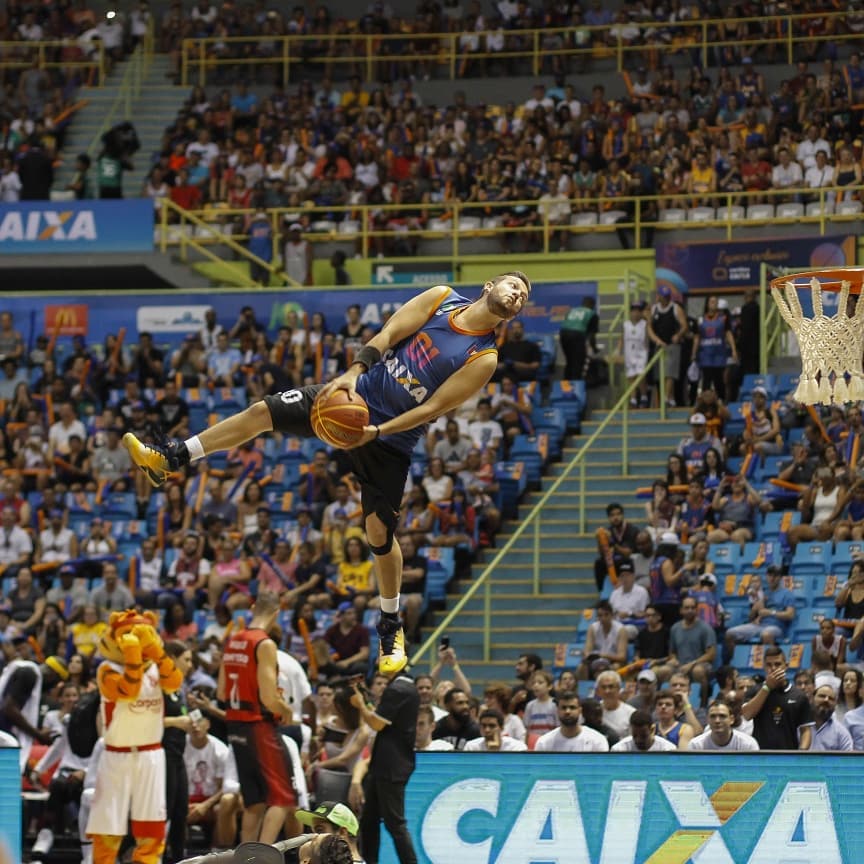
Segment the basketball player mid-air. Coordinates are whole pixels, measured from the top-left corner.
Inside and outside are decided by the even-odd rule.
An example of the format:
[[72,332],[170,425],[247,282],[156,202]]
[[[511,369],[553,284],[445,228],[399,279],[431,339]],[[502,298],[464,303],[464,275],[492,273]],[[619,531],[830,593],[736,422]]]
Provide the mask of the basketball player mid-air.
[[480,298],[471,302],[446,285],[430,288],[401,306],[374,337],[358,351],[349,370],[325,385],[313,385],[268,396],[185,441],[173,440],[161,444],[141,442],[129,432],[122,439],[133,461],[156,487],[165,483],[171,473],[214,452],[229,450],[272,430],[303,437],[313,437],[310,419],[312,404],[319,393],[323,401],[337,389],[359,394],[367,402],[370,423],[350,452],[352,465],[361,487],[361,501],[367,539],[376,560],[380,592],[379,669],[388,677],[402,670],[408,662],[403,631],[398,617],[402,574],[402,556],[394,534],[414,447],[427,424],[466,401],[489,381],[497,367],[495,325],[515,318],[527,301],[532,287],[527,276],[519,271],[498,275],[485,283]]

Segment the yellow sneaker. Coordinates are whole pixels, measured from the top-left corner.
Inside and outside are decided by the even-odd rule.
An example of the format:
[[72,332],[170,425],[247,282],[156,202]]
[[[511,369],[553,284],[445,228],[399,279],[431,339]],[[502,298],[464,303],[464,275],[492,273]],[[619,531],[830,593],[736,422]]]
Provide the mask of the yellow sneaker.
[[394,622],[382,616],[376,628],[379,639],[378,669],[382,675],[390,676],[403,670],[409,664],[405,644],[405,639],[403,627],[398,621]]
[[131,433],[125,433],[121,441],[129,453],[131,459],[135,465],[143,471],[151,485],[158,488],[166,482],[170,474],[181,467],[181,462],[176,452],[177,442],[169,442],[164,445],[152,443],[145,444],[140,441]]

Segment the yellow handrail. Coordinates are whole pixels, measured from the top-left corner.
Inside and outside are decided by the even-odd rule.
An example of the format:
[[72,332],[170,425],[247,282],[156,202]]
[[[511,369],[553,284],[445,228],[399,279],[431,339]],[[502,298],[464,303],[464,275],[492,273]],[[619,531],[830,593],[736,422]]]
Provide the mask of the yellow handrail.
[[[237,255],[266,270],[271,278],[275,277],[287,286],[302,288],[301,284],[287,275],[284,270],[271,262],[265,261],[237,242],[233,236],[221,232],[218,227],[204,220],[194,213],[183,209],[168,198],[162,198],[160,226],[161,230],[161,250],[166,252],[167,236],[172,226],[168,220],[168,213],[172,212],[179,217],[181,228],[187,223],[212,235],[221,245],[225,245]],[[190,246],[214,262],[227,263],[196,239],[189,236],[186,231],[181,231],[178,236],[181,249],[181,260],[187,261],[186,246]],[[245,278],[241,271],[237,271]]]
[[[354,72],[360,68],[367,83],[374,79],[377,63],[413,65],[422,63],[446,67],[449,80],[459,77],[460,61],[524,59],[530,61],[533,74],[540,74],[543,58],[561,56],[590,57],[615,54],[618,71],[622,71],[633,54],[643,54],[651,66],[659,65],[662,52],[699,49],[704,67],[711,49],[776,46],[785,52],[788,64],[794,62],[794,49],[799,43],[860,41],[860,34],[852,32],[808,33],[808,25],[827,22],[830,30],[838,30],[847,17],[845,12],[833,12],[671,22],[639,22],[638,26],[644,37],[641,44],[625,44],[616,25],[489,31],[472,34],[484,40],[490,35],[503,35],[510,44],[501,52],[463,52],[459,44],[462,33],[426,33],[366,34],[358,33],[267,36],[265,41],[275,47],[268,55],[239,51],[240,56],[218,57],[213,55],[214,46],[246,45],[257,50],[264,36],[211,37],[183,40],[181,51],[182,82],[188,86],[191,69],[197,67],[199,85],[205,85],[207,69],[223,65],[237,66],[280,65],[283,85],[290,81],[290,67],[297,64],[306,74],[310,65],[322,65],[326,68],[349,64]],[[755,25],[763,27],[763,32],[751,37],[725,36],[730,27]],[[327,53],[331,47],[342,43],[348,44],[348,52],[337,51],[330,57]],[[671,47],[660,38],[660,33],[673,34]],[[551,47],[549,39],[559,37],[562,47]],[[577,33],[585,47],[575,47]],[[389,43],[395,45],[395,54],[385,50]],[[304,46],[314,46],[318,51],[304,50]],[[429,46],[425,53],[417,46]],[[405,42],[414,47],[413,54]]]
[[[622,473],[627,477],[629,473],[627,435],[629,400],[641,381],[648,375],[654,366],[658,366],[660,381],[660,395],[664,392],[663,383],[664,363],[659,360],[665,355],[661,349],[652,357],[642,374],[629,385],[617,402],[594,432],[582,445],[577,453],[524,519],[520,518],[513,533],[442,621],[412,657],[412,663],[416,666],[423,656],[431,650],[469,601],[482,587],[484,591],[483,661],[488,663],[491,655],[491,584],[494,570],[505,558],[515,543],[529,527],[533,525],[533,594],[539,595],[541,579],[540,574],[541,561],[539,524],[543,509],[561,485],[572,473],[576,467],[580,468],[579,523],[580,533],[584,533],[586,524],[585,507],[585,488],[586,484],[585,463],[595,443],[618,413],[622,411]],[[665,419],[665,400],[659,398],[661,419]],[[436,660],[435,655],[429,657],[430,667]]]
[[[540,200],[470,202],[450,201],[438,203],[355,205],[268,209],[276,236],[279,221],[287,215],[296,220],[307,214],[311,222],[332,223],[332,229],[319,228],[306,233],[310,241],[352,241],[360,238],[364,257],[370,254],[370,240],[404,238],[451,239],[453,258],[460,254],[460,238],[525,234],[539,234],[544,254],[551,253],[550,238],[556,232],[577,235],[626,229],[633,231],[634,250],[643,249],[643,229],[668,230],[701,230],[709,227],[726,229],[726,239],[731,239],[733,229],[745,226],[773,224],[817,224],[821,236],[830,225],[861,219],[859,214],[839,214],[828,212],[826,205],[850,193],[862,193],[862,186],[777,189],[747,192],[640,196],[602,197],[569,200],[576,208],[574,215],[584,212],[597,213],[600,223],[558,225],[549,221],[548,211]],[[742,219],[735,215],[735,208],[753,200],[786,203],[794,197],[805,197],[821,204],[816,214],[790,217],[769,216],[763,219]],[[672,222],[660,221],[660,210],[654,206],[662,202],[670,206],[665,209],[689,209],[695,201],[715,208],[714,219],[708,220]],[[539,218],[535,223],[517,226],[493,223],[496,213],[503,214],[517,206],[528,208]],[[416,227],[401,225],[397,228],[374,227],[376,214],[392,213],[407,213],[427,222]],[[189,212],[201,218],[220,216],[244,216],[253,213],[252,209],[234,209],[220,206]],[[350,218],[338,231],[330,215],[336,212]],[[615,221],[603,223],[603,213],[622,212]],[[213,240],[222,243],[218,228],[213,227]],[[465,217],[477,220],[478,224],[462,222]],[[244,235],[231,235],[244,240]]]
[[96,56],[91,59],[71,60],[61,57],[63,50],[72,48],[80,52],[80,47],[75,39],[28,41],[0,41],[0,70],[11,69],[25,69],[31,67],[35,58],[39,69],[90,69],[95,75],[96,80],[90,83],[98,85],[104,84],[105,53],[104,46],[100,43],[96,43],[91,47]]

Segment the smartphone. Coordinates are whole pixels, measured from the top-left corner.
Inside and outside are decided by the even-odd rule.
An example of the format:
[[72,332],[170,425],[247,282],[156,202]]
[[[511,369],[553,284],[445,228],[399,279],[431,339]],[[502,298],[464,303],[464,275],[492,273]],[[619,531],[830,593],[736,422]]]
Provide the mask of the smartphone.
[[445,650],[449,649],[450,645],[450,640],[448,636],[442,636],[440,641],[439,650]]
[[189,716],[192,721],[197,724],[203,719],[203,715],[200,709],[195,708],[189,712]]

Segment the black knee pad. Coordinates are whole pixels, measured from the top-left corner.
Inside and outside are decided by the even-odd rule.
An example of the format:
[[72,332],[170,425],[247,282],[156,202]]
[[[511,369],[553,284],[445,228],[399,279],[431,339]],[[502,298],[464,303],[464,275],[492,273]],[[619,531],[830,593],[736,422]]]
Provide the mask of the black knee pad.
[[375,546],[369,543],[369,548],[372,553],[377,556],[382,556],[388,554],[392,549],[395,531],[395,527],[387,523],[386,528],[387,533],[385,543],[379,546]]

